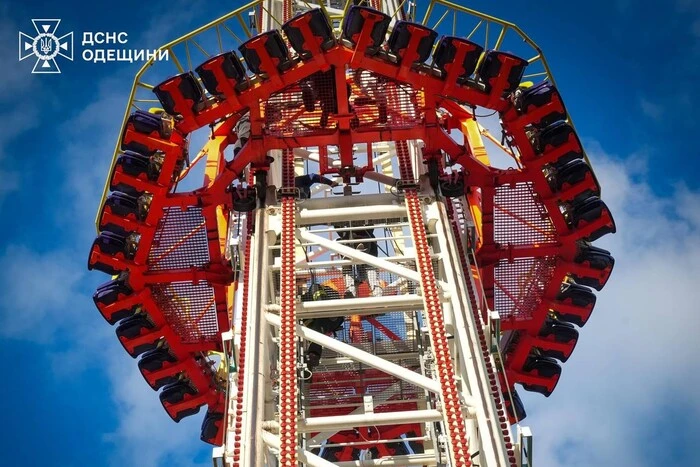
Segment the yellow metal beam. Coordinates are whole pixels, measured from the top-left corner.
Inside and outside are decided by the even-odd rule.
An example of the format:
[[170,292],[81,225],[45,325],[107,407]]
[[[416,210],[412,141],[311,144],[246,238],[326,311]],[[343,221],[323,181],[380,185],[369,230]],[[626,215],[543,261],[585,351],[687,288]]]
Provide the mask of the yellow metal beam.
[[465,142],[470,148],[472,153],[477,160],[486,166],[490,166],[490,162],[481,134],[478,123],[473,119],[470,118],[462,122],[462,131],[465,137]]

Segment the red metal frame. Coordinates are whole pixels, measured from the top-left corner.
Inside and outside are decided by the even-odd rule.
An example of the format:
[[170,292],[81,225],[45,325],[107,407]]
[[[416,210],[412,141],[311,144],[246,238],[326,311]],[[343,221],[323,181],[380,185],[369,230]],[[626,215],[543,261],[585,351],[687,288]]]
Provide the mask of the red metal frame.
[[[138,253],[132,261],[116,258],[97,258],[129,273],[128,283],[135,293],[100,311],[106,315],[129,304],[145,303],[161,334],[166,335],[177,356],[220,348],[219,342],[182,345],[146,291],[153,285],[180,281],[205,282],[212,285],[219,330],[227,330],[229,325],[225,288],[233,281],[233,273],[221,254],[220,238],[212,233],[208,238],[210,261],[206,266],[184,270],[150,272],[147,260],[149,249],[160,223],[163,209],[170,207],[201,207],[207,232],[218,232],[217,207],[227,212],[233,209],[227,187],[249,167],[254,171],[269,169],[269,162],[265,157],[269,150],[316,146],[320,148],[322,173],[335,171],[328,162],[326,147],[332,145],[340,147],[341,173],[346,183],[353,177],[360,181],[365,172],[372,169],[371,157],[366,167],[354,167],[351,146],[382,141],[402,141],[420,139],[425,142],[424,163],[438,161],[442,167],[444,154],[453,163],[463,166],[467,186],[481,189],[466,191],[468,201],[481,210],[478,258],[481,270],[465,261],[462,268],[483,286],[486,295],[472,298],[477,309],[486,310],[483,301],[494,308],[495,269],[521,258],[554,258],[555,266],[547,275],[529,278],[548,281],[540,296],[530,298],[540,303],[524,317],[503,316],[503,329],[522,329],[533,337],[523,340],[523,346],[530,346],[556,298],[562,281],[571,273],[598,277],[604,283],[610,273],[574,263],[578,241],[603,226],[614,222],[607,211],[593,222],[570,227],[561,212],[560,203],[569,201],[595,184],[591,177],[554,194],[541,169],[570,151],[582,152],[578,139],[572,134],[563,146],[545,149],[542,155],[535,155],[524,127],[537,122],[553,111],[563,111],[564,107],[558,94],[545,106],[517,113],[510,100],[502,95],[506,87],[510,68],[518,61],[507,56],[498,76],[491,79],[489,93],[475,86],[457,83],[462,59],[470,51],[467,43],[458,43],[455,61],[442,77],[414,66],[419,40],[429,31],[417,27],[398,65],[384,58],[382,54],[368,55],[366,49],[372,41],[370,35],[373,25],[382,18],[364,11],[365,23],[353,49],[342,41],[325,50],[302,16],[292,20],[313,49],[311,59],[298,62],[282,72],[264,47],[268,36],[262,35],[247,41],[246,47],[254,48],[260,59],[266,75],[253,78],[246,89],[239,91],[211,64],[225,97],[210,99],[193,112],[189,101],[175,98],[178,111],[182,116],[169,139],[164,139],[156,132],[145,135],[128,126],[123,136],[124,143],[138,143],[165,153],[165,163],[156,183],[115,170],[113,183],[124,183],[154,195],[145,220],[117,216],[106,207],[100,221],[100,227],[112,224],[141,234]],[[271,96],[319,72],[326,71],[334,67],[338,108],[337,128],[310,135],[270,136],[265,134],[263,103]],[[350,107],[345,67],[348,63],[351,68],[366,70],[384,78],[419,90],[422,100],[420,114],[421,123],[412,128],[352,128],[354,115]],[[503,244],[495,242],[494,214],[500,208],[495,202],[498,187],[516,185],[520,183],[531,183],[532,201],[551,221],[551,243]],[[474,117],[466,107],[482,106],[501,112],[505,131],[518,152],[523,166],[520,170],[502,170],[489,167],[471,153],[470,147],[455,142],[449,135],[449,130]],[[171,193],[173,169],[183,154],[184,135],[224,118],[212,135],[218,142],[218,163],[204,187],[187,193]],[[250,112],[251,134],[243,149],[229,161],[223,158],[224,149],[235,142],[234,124],[246,110]],[[541,384],[541,380],[521,372],[523,348],[516,352],[518,359],[507,354],[505,364],[512,383]],[[187,408],[201,402],[216,406],[222,396],[215,391],[203,393],[178,405]],[[179,77],[162,85],[174,96],[179,96]],[[450,428],[466,447],[466,440],[458,424],[450,422]],[[437,108],[448,110],[450,118],[438,122]],[[295,453],[287,439],[282,450],[293,460]],[[457,404],[452,390],[445,386],[447,402]],[[204,392],[202,375],[192,375]],[[413,178],[407,171],[401,178]],[[435,345],[442,345],[438,335]],[[466,457],[460,464],[469,465]]]

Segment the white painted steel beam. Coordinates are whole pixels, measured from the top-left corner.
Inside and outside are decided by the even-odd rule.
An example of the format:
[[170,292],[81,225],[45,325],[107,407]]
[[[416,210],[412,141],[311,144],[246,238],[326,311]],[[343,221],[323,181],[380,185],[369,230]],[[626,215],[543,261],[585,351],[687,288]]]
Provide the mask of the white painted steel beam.
[[[317,244],[325,248],[357,261],[392,273],[400,277],[420,283],[420,273],[405,267],[354,249],[339,242],[327,239],[305,230],[297,230],[297,235],[307,242]],[[439,286],[441,287],[443,292],[452,288],[442,281],[438,281]]]
[[312,417],[299,420],[297,429],[301,432],[315,432],[321,430],[342,430],[360,426],[377,426],[431,422],[436,422],[444,420],[441,411],[430,409],[425,410],[418,410],[394,412],[372,413],[323,417]]
[[408,466],[412,465],[429,466],[438,466],[436,456],[432,454],[413,454],[415,455],[403,456],[397,456],[385,457],[377,459],[340,462],[333,464],[337,467],[356,467],[385,466]]
[[405,278],[416,282],[420,282],[420,274],[416,271],[357,250],[336,241],[330,240],[305,230],[298,230],[298,236],[308,242],[318,244],[325,248],[357,261],[368,264],[376,268],[385,270]]
[[[508,457],[498,417],[498,412],[490,392],[490,384],[477,329],[482,325],[481,320],[474,318],[479,310],[473,310],[468,295],[468,287],[476,288],[472,277],[459,273],[459,255],[456,243],[462,240],[455,238],[448,223],[447,213],[443,205],[437,203],[428,209],[428,216],[436,221],[434,225],[441,250],[444,254],[445,273],[456,289],[452,297],[451,306],[445,308],[454,324],[455,331],[454,348],[460,355],[455,368],[458,377],[463,384],[463,391],[471,393],[478,402],[475,420],[479,435],[472,437],[475,442],[478,438],[478,447],[470,445],[470,452],[479,452],[479,462],[486,466],[506,465]],[[455,266],[450,269],[450,264]]]
[[[360,362],[434,393],[440,393],[440,383],[427,377],[393,363],[321,333],[315,331],[304,326],[297,325],[297,334],[305,339],[319,344],[325,348],[346,356],[356,361]],[[280,317],[267,311],[265,315],[268,322],[272,325],[279,328],[281,324]]]
[[406,218],[406,211],[399,198],[391,194],[369,194],[371,195],[315,198],[302,200],[298,204],[300,210],[298,214],[298,226],[318,224],[337,223],[342,222],[391,218]]
[[[297,302],[297,313],[300,318],[313,318],[357,315],[361,316],[393,312],[419,310],[423,309],[423,300],[421,296],[413,294],[395,295],[376,297],[354,298]],[[274,304],[265,306],[266,310],[280,312],[281,306]]]
[[[307,465],[313,467],[336,467],[337,464],[332,463],[310,452],[304,450],[299,447],[297,451],[299,455],[299,459]],[[262,429],[261,434],[262,441],[271,448],[276,451],[279,451],[281,443],[278,435],[275,435]]]

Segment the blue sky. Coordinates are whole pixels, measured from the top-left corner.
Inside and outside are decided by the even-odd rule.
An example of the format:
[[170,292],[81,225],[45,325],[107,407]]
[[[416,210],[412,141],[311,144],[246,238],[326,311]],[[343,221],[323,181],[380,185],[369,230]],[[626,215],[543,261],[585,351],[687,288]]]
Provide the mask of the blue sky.
[[[692,332],[700,326],[700,176],[700,156],[696,140],[700,127],[694,111],[700,104],[700,3],[693,0],[671,0],[661,9],[652,1],[520,2],[468,2],[471,7],[517,23],[544,49],[568,107],[587,148],[621,233],[599,242],[613,251],[618,261],[609,286],[601,293],[595,315],[584,330],[575,354],[566,364],[558,389],[551,398],[527,397],[528,423],[535,433],[538,466],[603,466],[700,465],[700,458],[692,443],[698,436],[700,368],[693,355],[700,347]],[[61,31],[114,31],[127,31],[132,48],[154,48],[238,6],[236,2],[139,2],[130,0],[104,6],[98,2],[13,2],[0,5],[0,59],[4,65],[0,79],[0,207],[3,235],[0,245],[0,278],[6,289],[0,295],[0,366],[5,382],[0,390],[0,412],[6,425],[0,443],[5,465],[40,466],[46,457],[57,467],[92,465],[161,466],[209,465],[209,448],[198,441],[199,417],[172,423],[91,302],[92,291],[105,277],[85,271],[87,254],[94,232],[92,222],[136,64],[61,62],[62,75],[30,75],[31,60],[17,63],[17,31],[33,32],[30,18],[62,18]]]

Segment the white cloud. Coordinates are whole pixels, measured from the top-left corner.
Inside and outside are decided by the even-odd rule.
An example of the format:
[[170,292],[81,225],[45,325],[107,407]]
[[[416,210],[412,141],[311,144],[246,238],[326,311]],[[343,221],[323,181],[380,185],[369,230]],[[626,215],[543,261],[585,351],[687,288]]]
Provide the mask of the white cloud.
[[645,98],[640,98],[639,103],[641,109],[644,115],[657,121],[661,119],[664,113],[663,108],[661,105],[653,103]]
[[4,44],[0,51],[0,61],[3,65],[3,73],[0,74],[0,88],[2,91],[0,94],[0,103],[5,103],[8,101],[16,99],[18,93],[23,93],[37,83],[36,76],[31,74],[33,65],[31,57],[22,62],[18,62],[17,48],[18,34],[20,30],[32,36],[36,34],[32,24],[29,20],[21,26],[9,18],[6,7],[0,9],[0,44]]
[[0,63],[5,65],[0,76],[0,103],[3,109],[0,113],[3,128],[0,134],[0,161],[5,167],[0,170],[0,204],[6,195],[19,189],[21,182],[21,172],[12,169],[13,158],[19,158],[20,154],[9,154],[6,147],[19,136],[39,125],[38,112],[36,104],[30,100],[24,99],[30,90],[37,88],[37,83],[34,76],[30,73],[32,67],[26,68],[25,63],[18,63],[16,46],[9,46],[17,43],[17,37],[18,25],[8,17],[7,6],[1,6],[0,11],[0,44],[4,44],[0,49]]
[[62,124],[60,131],[63,142],[62,153],[66,175],[62,180],[64,192],[74,207],[72,220],[85,228],[79,229],[82,234],[76,237],[76,243],[81,240],[86,246],[94,234],[93,224],[105,182],[109,174],[109,169],[115,145],[119,136],[122,119],[127,103],[127,85],[123,79],[111,78],[100,83],[95,100],[87,105],[77,114]]
[[692,33],[698,38],[700,38],[700,19],[696,20],[692,23]]
[[[694,330],[700,328],[700,316],[697,305],[700,301],[700,194],[680,185],[666,197],[660,197],[652,190],[651,181],[629,167],[627,161],[606,155],[592,144],[590,154],[603,190],[603,197],[615,217],[618,233],[596,243],[611,250],[616,259],[616,265],[609,283],[599,297],[593,317],[582,331],[578,346],[571,359],[563,365],[562,377],[557,389],[549,399],[519,391],[525,397],[529,418],[524,422],[535,430],[537,464],[545,466],[647,466],[656,465],[648,456],[654,431],[671,427],[668,409],[676,405],[692,419],[700,414],[700,397],[696,389],[700,381],[700,368],[696,356],[699,345]],[[700,465],[700,456],[693,451],[694,459],[684,459],[684,465]]]
[[0,169],[0,205],[6,195],[19,189],[20,185],[20,175],[17,171]]
[[[135,360],[128,356],[116,339],[113,328],[102,319],[89,297],[80,291],[87,272],[82,257],[86,258],[89,245],[85,245],[84,255],[62,250],[39,253],[23,246],[9,245],[0,258],[0,282],[6,285],[0,297],[0,337],[32,341],[46,346],[55,345],[58,335],[70,341],[68,348],[56,347],[48,354],[49,367],[56,379],[74,378],[79,373],[97,368],[104,370],[112,384],[107,392],[116,406],[118,421],[113,432],[105,434],[105,439],[115,445],[117,454],[109,463],[116,466],[131,465],[143,467],[172,466],[194,466],[192,457],[200,451],[204,444],[198,439],[200,426],[205,410],[176,424],[169,418],[160,404],[157,393],[148,386],[139,372]],[[93,414],[83,414],[86,423]]]
[[202,408],[199,415],[186,418],[177,425],[170,419],[159,402],[158,394],[148,386],[132,360],[123,352],[113,353],[107,359],[108,374],[113,385],[112,394],[120,415],[118,425],[114,432],[105,435],[105,439],[118,446],[120,455],[111,460],[110,464],[115,466],[130,465],[137,465],[141,467],[155,467],[161,465],[177,465],[177,462],[164,462],[169,459],[180,459],[181,465],[193,465],[191,457],[202,445],[198,438],[201,419],[206,409]]
[[[66,378],[97,365],[106,372],[111,384],[107,391],[116,408],[117,421],[113,431],[104,434],[104,438],[115,446],[115,455],[104,462],[111,465],[136,465],[143,467],[166,465],[177,467],[194,466],[194,455],[201,453],[203,444],[199,439],[199,429],[205,410],[176,424],[167,416],[158,399],[158,394],[149,387],[139,372],[135,360],[129,357],[120,346],[114,334],[114,329],[104,322],[88,297],[83,296],[84,312],[92,314],[89,320],[68,316],[73,326],[72,346],[62,350],[52,358],[52,368],[57,377]],[[95,99],[59,127],[62,143],[61,156],[65,162],[61,188],[71,208],[71,222],[68,226],[63,218],[55,218],[56,223],[71,230],[76,245],[80,245],[81,256],[86,258],[94,232],[92,224],[96,212],[127,103],[128,91],[133,78],[122,71],[98,82]],[[160,17],[152,23],[147,35],[137,41],[145,47],[158,46],[189,17],[177,9],[178,17]],[[86,266],[82,263],[74,267],[82,272]],[[90,326],[99,326],[90,333]],[[91,273],[90,279],[100,273]]]
[[[3,292],[0,296],[0,335],[4,337],[45,342],[53,337],[54,333],[74,319],[70,314],[71,308],[69,304],[75,299],[77,283],[83,276],[83,272],[75,266],[75,258],[63,251],[42,253],[35,252],[22,245],[8,245],[0,258],[0,281],[3,285]],[[58,311],[68,310],[68,314]]]
[[700,3],[696,0],[676,0],[676,8],[680,13],[684,15],[684,19],[688,19],[690,22],[690,31],[696,38],[700,38]]

